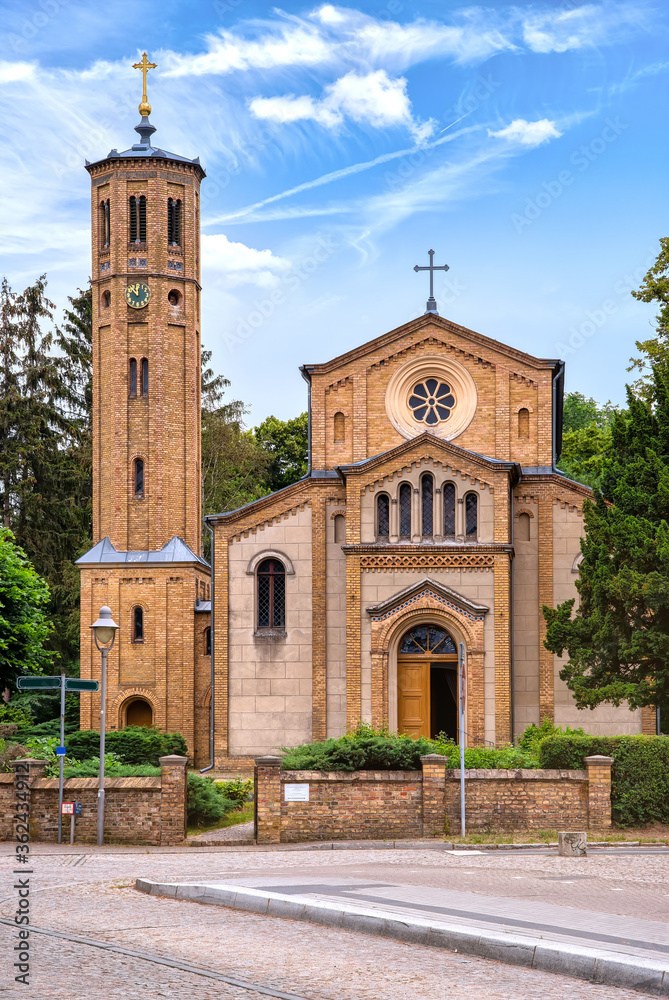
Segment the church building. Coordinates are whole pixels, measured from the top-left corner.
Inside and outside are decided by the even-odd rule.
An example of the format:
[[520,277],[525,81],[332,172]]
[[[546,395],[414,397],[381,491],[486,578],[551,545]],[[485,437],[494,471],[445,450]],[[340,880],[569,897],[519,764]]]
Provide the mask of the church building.
[[[559,473],[564,367],[561,360],[538,358],[442,318],[431,293],[425,314],[331,360],[301,366],[309,407],[309,471],[299,482],[241,508],[204,518],[212,537],[212,566],[203,557],[201,522],[200,413],[200,184],[206,175],[200,164],[153,146],[146,90],[146,57],[138,143],[87,166],[92,182],[94,548],[81,559],[81,677],[99,677],[100,661],[88,627],[106,603],[121,628],[109,658],[106,713],[108,728],[147,723],[184,734],[195,764],[232,769],[276,748],[342,734],[362,721],[415,735],[458,734],[456,711],[458,647],[465,646],[465,739],[469,745],[503,743],[545,717],[598,734],[654,731],[653,712],[610,706],[579,712],[559,674],[561,660],[545,649],[543,609],[575,596],[583,529],[582,504],[592,491]],[[100,695],[81,695],[81,726],[99,726]]]

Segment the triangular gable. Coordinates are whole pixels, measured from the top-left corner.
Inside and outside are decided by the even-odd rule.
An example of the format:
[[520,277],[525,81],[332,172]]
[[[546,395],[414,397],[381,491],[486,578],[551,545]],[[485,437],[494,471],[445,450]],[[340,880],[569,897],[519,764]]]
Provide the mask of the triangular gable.
[[517,463],[484,456],[460,447],[426,431],[388,451],[357,462],[338,466],[336,470],[345,482],[346,476],[369,473],[379,466],[395,460],[399,462],[409,454],[415,451],[422,453],[422,457],[433,458],[436,453],[447,459],[454,459],[460,464],[466,462],[487,471],[510,473],[513,484],[519,480],[522,472],[521,466]]
[[367,607],[367,612],[373,621],[381,621],[400,610],[404,610],[410,607],[423,597],[429,597],[443,604],[453,611],[472,621],[481,621],[490,609],[485,605],[477,604],[459,594],[454,590],[428,577],[424,577],[417,582],[410,585],[384,601]]
[[432,314],[426,314],[324,363],[303,365],[301,369],[306,375],[318,374],[331,372],[365,356],[392,347],[393,343],[411,334],[418,334],[423,328],[436,327],[447,334],[460,336],[483,351],[493,351],[513,361],[538,369],[553,369],[563,363],[556,359],[540,359],[439,316]]

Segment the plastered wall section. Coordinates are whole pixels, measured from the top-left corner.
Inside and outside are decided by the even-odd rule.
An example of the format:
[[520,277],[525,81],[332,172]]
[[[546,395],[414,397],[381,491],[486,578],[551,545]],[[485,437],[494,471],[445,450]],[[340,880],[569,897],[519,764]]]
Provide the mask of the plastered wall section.
[[328,738],[341,736],[346,730],[346,558],[341,548],[342,542],[335,540],[335,516],[345,514],[345,504],[331,504],[326,505],[326,652],[327,674],[326,683],[327,733]]
[[517,530],[514,537],[513,596],[514,631],[513,635],[514,653],[514,725],[516,734],[521,733],[530,723],[539,724],[539,629],[541,610],[539,603],[539,547],[537,505],[530,503],[515,507],[516,527],[519,513],[530,514],[530,540],[526,541],[519,538]]
[[[362,663],[361,667],[362,715],[364,720],[371,720],[372,706],[371,665],[371,620],[365,608],[390,598],[425,575],[447,587],[454,590],[463,597],[489,608],[484,624],[484,694],[485,740],[495,741],[495,646],[494,623],[494,574],[492,570],[429,570],[428,574],[423,569],[418,571],[371,571],[362,573],[361,600],[361,651]],[[397,729],[397,656],[396,648],[391,651],[389,663],[389,728]]]
[[[233,755],[265,754],[281,746],[302,743],[311,739],[312,710],[312,578],[311,507],[294,511],[278,523],[265,526],[263,531],[229,544],[229,751]],[[249,562],[264,550],[286,555],[295,572],[286,574],[286,637],[269,637],[256,633],[256,576],[247,572]]]
[[[605,703],[592,710],[578,710],[566,685],[559,677],[559,672],[567,657],[560,658],[555,656],[555,723],[562,726],[581,727],[587,732],[596,735],[635,734],[641,732],[641,710],[630,711],[624,704],[618,707]],[[583,521],[582,514],[569,505],[556,502],[553,507],[554,585],[554,601],[556,605],[572,597],[579,598],[575,588],[576,578],[575,563],[580,553],[580,539],[583,533]]]

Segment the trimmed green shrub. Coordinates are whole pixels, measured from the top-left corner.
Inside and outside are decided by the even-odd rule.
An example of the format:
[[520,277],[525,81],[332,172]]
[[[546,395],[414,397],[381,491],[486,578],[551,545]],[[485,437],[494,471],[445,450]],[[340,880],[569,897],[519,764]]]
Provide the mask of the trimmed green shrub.
[[[124,764],[158,766],[160,756],[173,754],[187,756],[187,746],[182,736],[174,733],[164,733],[153,727],[129,726],[124,729],[106,733],[106,749],[115,753]],[[99,754],[100,735],[98,731],[84,730],[69,735],[66,742],[68,754],[81,760],[87,760]]]
[[213,779],[189,772],[188,777],[187,802],[187,821],[189,827],[202,827],[211,826],[218,822],[229,812],[238,807],[237,803],[226,797],[223,790],[224,783],[217,783]]
[[420,770],[420,756],[435,752],[432,742],[423,738],[414,739],[404,734],[392,733],[385,729],[376,730],[362,723],[356,730],[339,738],[306,744],[291,748],[281,747],[285,754],[282,765],[285,770],[353,771],[358,770]]
[[[60,731],[60,718],[56,718],[34,725],[22,726],[17,733],[17,738],[24,740],[32,738],[52,737],[59,739]],[[77,725],[69,724],[66,719],[65,728],[65,733],[66,737],[79,731]],[[98,748],[99,746],[99,733],[98,735]]]
[[[539,767],[536,757],[516,747],[510,745],[498,748],[492,747],[474,747],[465,749],[465,769],[530,769]],[[449,739],[438,739],[430,742],[432,747],[431,752],[441,754],[449,758],[449,767],[454,768],[460,768],[460,746]]]
[[220,789],[224,797],[235,803],[235,808],[242,808],[245,803],[250,799],[253,789],[253,780],[249,779],[245,780],[238,778],[229,781],[221,782],[216,780],[216,784]]
[[539,752],[541,767],[561,769],[584,768],[584,757],[599,754],[613,757],[611,798],[613,820],[620,827],[642,825],[653,822],[669,823],[669,736],[551,736],[542,741]]
[[517,744],[520,749],[538,761],[540,744],[546,737],[559,735],[582,736],[587,735],[582,728],[574,729],[568,727],[564,729],[554,724],[549,718],[544,718],[539,726],[531,724],[527,727],[518,739]]
[[[161,768],[148,765],[134,765],[122,764],[115,760],[109,760],[105,753],[105,777],[114,777],[160,776]],[[99,756],[71,766],[65,766],[64,771],[64,778],[81,777],[99,777]]]

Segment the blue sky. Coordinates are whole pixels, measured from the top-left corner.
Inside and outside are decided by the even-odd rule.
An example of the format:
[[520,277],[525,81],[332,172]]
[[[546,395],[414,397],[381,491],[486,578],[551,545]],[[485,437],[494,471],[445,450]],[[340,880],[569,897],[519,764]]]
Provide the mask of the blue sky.
[[4,41],[0,63],[1,271],[19,288],[44,271],[58,308],[90,276],[89,183],[82,164],[133,143],[142,78],[130,67],[145,48],[159,68],[148,75],[156,145],[188,157],[199,155],[209,177],[203,182],[203,343],[213,350],[215,367],[232,381],[231,394],[250,403],[250,425],[273,413],[286,419],[306,408],[299,364],[322,362],[423,313],[428,279],[412,270],[432,249],[450,269],[435,285],[439,311],[445,317],[541,357],[562,357],[567,363],[567,389],[622,403],[633,342],[650,334],[654,309],[631,298],[667,232],[667,10],[660,4],[619,2],[472,6],[428,0],[378,0],[350,5],[286,3],[281,9],[247,0],[80,3],[75,0],[0,2]]

